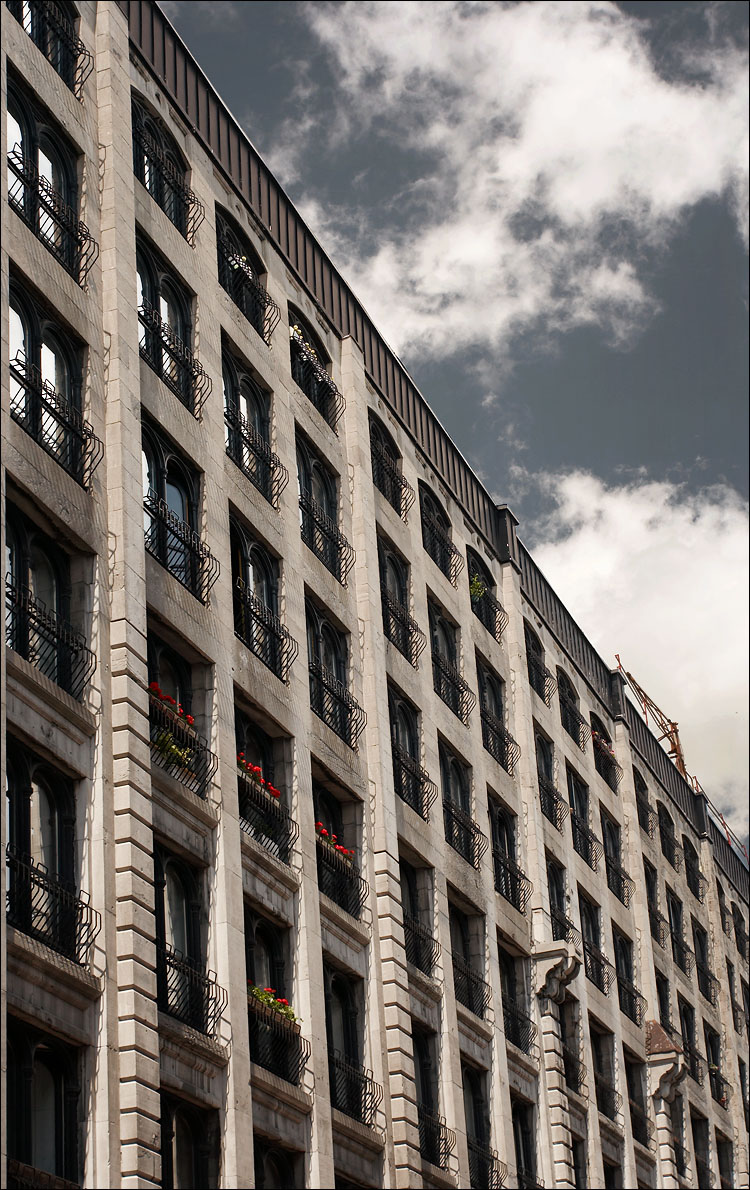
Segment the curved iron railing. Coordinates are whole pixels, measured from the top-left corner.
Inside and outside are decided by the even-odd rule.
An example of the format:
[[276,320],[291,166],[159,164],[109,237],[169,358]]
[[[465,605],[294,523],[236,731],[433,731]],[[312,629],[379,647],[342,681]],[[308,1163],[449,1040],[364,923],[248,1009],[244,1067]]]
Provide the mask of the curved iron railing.
[[696,960],[696,970],[699,989],[703,997],[710,1002],[713,1006],[717,1005],[720,986],[718,979],[715,977],[708,966],[700,961]]
[[457,578],[464,565],[464,559],[445,530],[437,521],[422,510],[421,517],[422,536],[424,548],[428,554],[453,585],[457,586]]
[[648,800],[636,795],[636,803],[638,819],[640,827],[645,831],[649,838],[653,838],[655,834],[657,822],[657,816],[656,812]]
[[562,833],[565,821],[570,812],[570,808],[568,804],[560,795],[553,782],[538,772],[538,783],[542,813],[555,826],[558,831]]
[[690,1076],[699,1086],[703,1086],[706,1072],[706,1059],[696,1050],[694,1045],[682,1034],[682,1048],[685,1059],[687,1071]]
[[433,678],[433,688],[441,699],[464,724],[468,725],[469,717],[476,704],[476,697],[455,667],[442,656],[433,652],[432,656]]
[[515,775],[515,767],[521,755],[521,748],[515,740],[506,729],[500,719],[487,709],[481,707],[480,714],[482,729],[483,746],[490,754],[511,777]]
[[712,1097],[724,1110],[728,1110],[728,1107],[732,1088],[730,1082],[721,1074],[720,1070],[708,1063],[709,1083]]
[[456,1134],[446,1126],[445,1119],[419,1102],[417,1106],[420,1146],[420,1155],[427,1161],[435,1167],[447,1170],[451,1154],[455,1148]]
[[695,956],[693,952],[686,944],[683,937],[674,931],[671,931],[671,942],[673,958],[675,962],[686,975],[691,975],[695,962]]
[[603,845],[583,820],[572,809],[570,815],[574,850],[581,856],[589,867],[596,873],[598,864],[604,854]]
[[391,594],[385,584],[381,584],[382,609],[384,633],[386,637],[407,659],[414,668],[418,668],[419,658],[426,645],[426,636],[405,608]]
[[423,768],[399,746],[392,741],[392,753],[395,791],[400,798],[420,815],[425,821],[429,821],[429,811],[437,796],[437,788]]
[[583,943],[585,971],[586,977],[606,995],[609,995],[615,975],[615,969],[598,948],[584,939]]
[[581,751],[585,752],[587,740],[591,737],[590,727],[580,712],[575,702],[561,693],[559,697],[561,723],[564,729],[573,740]]
[[345,400],[329,374],[319,361],[310,346],[292,326],[290,333],[291,373],[294,381],[332,429],[337,433],[337,426],[346,406]]
[[271,336],[280,319],[281,312],[277,304],[262,285],[246,258],[240,256],[234,251],[232,242],[227,236],[217,232],[218,274],[219,283],[254,329],[270,347]]
[[469,1162],[470,1184],[472,1190],[502,1190],[507,1176],[507,1166],[499,1158],[497,1152],[487,1145],[469,1137],[467,1141]]
[[518,1168],[516,1174],[519,1190],[544,1190],[546,1184],[537,1177],[535,1171]]
[[489,1006],[491,993],[490,987],[478,973],[474,971],[470,965],[454,954],[452,960],[455,997],[460,1003],[480,1019],[484,1019],[486,1011]]
[[289,670],[299,652],[299,646],[279,618],[259,600],[239,576],[234,587],[234,615],[235,635],[286,685],[289,681]]
[[8,1190],[80,1190],[80,1183],[70,1181],[63,1177],[36,1168],[21,1162],[9,1156],[7,1160],[8,1182]]
[[99,256],[99,247],[84,223],[78,220],[76,213],[44,177],[40,175],[34,163],[15,148],[8,154],[8,202],[36,236],[79,285],[83,287],[87,274]]
[[664,949],[670,932],[669,927],[669,923],[665,916],[659,911],[657,906],[649,900],[648,905],[648,910],[651,936],[657,943],[661,949]]
[[551,706],[552,699],[557,687],[556,679],[551,672],[534,653],[527,649],[526,655],[528,679],[531,687],[547,706]]
[[619,1006],[624,1015],[639,1026],[643,1024],[647,1002],[633,982],[625,976],[618,973],[617,978]]
[[748,934],[744,927],[744,923],[741,918],[734,921],[735,931],[735,940],[738,952],[744,960],[748,957]]
[[405,478],[393,459],[380,443],[371,440],[371,462],[374,486],[382,493],[404,522],[408,522],[408,514],[415,500],[415,493],[413,488]]
[[635,884],[623,867],[610,855],[605,854],[605,859],[608,887],[621,902],[624,906],[629,907],[635,890]]
[[612,790],[616,793],[623,776],[623,770],[617,762],[608,745],[596,732],[592,732],[592,740],[594,751],[595,768]]
[[253,1062],[294,1086],[298,1087],[311,1053],[310,1043],[300,1035],[299,1027],[268,1006],[260,1002],[252,995],[248,995],[248,1012],[250,1057]]
[[278,510],[280,498],[289,481],[289,472],[267,442],[257,432],[235,405],[229,402],[225,405],[226,453],[255,487],[274,508]]
[[76,36],[74,28],[66,18],[59,5],[49,0],[7,0],[7,7],[68,87],[80,101],[84,84],[93,70],[94,60],[82,41]]
[[528,1055],[533,1055],[536,1051],[537,1027],[529,1015],[521,1010],[511,999],[503,994],[502,999],[504,1026],[506,1041]]
[[415,918],[408,916],[404,916],[403,920],[405,940],[405,949],[408,962],[428,976],[432,976],[436,962],[441,952],[441,948],[439,943],[425,926]]
[[299,498],[301,513],[301,538],[315,555],[343,586],[346,586],[347,577],[355,561],[355,551],[333,520],[324,511],[311,496],[303,492]]
[[96,668],[96,657],[86,644],[85,637],[53,612],[26,587],[17,584],[9,576],[6,580],[6,645],[76,700],[81,700],[85,689]]
[[59,878],[46,867],[8,843],[6,847],[6,910],[8,922],[25,934],[36,939],[81,966],[87,966],[93,944],[101,928],[101,915],[90,905],[88,895],[76,889],[72,883]]
[[331,1106],[367,1126],[372,1126],[377,1110],[383,1098],[383,1088],[373,1080],[373,1072],[353,1062],[338,1051],[328,1049]]
[[142,328],[139,340],[139,352],[152,369],[197,420],[201,420],[202,408],[212,389],[212,382],[191,351],[174,332],[170,325],[162,320],[158,310],[143,299],[138,311],[139,322]]
[[632,1135],[635,1140],[644,1147],[649,1148],[655,1132],[655,1126],[642,1105],[630,1098],[629,1107]]
[[206,970],[202,963],[185,957],[167,943],[157,944],[157,1001],[160,1009],[187,1025],[208,1036],[214,1036],[228,1000],[227,993],[216,981],[214,973]]
[[708,882],[701,871],[698,863],[692,858],[685,857],[685,874],[687,883],[690,890],[701,903],[704,902],[708,886]]
[[201,539],[199,534],[172,512],[165,501],[158,498],[152,489],[144,496],[145,549],[203,604],[207,603],[210,590],[219,576],[219,563]]
[[192,247],[195,242],[195,235],[205,216],[205,209],[193,191],[187,186],[184,175],[149,134],[134,109],[132,127],[134,173],[169,219]]
[[206,740],[195,732],[185,721],[155,694],[149,694],[150,750],[152,759],[194,793],[203,798],[207,796],[208,787],[218,768],[218,758],[210,751]]
[[319,891],[323,893],[354,918],[360,919],[369,889],[367,882],[361,877],[359,869],[351,862],[343,858],[325,840],[317,837],[317,866]]
[[617,1092],[614,1085],[603,1075],[596,1073],[594,1077],[597,1106],[600,1112],[612,1121],[616,1121],[622,1110],[623,1102],[621,1095]]
[[562,940],[568,941],[579,951],[582,946],[582,938],[580,933],[575,927],[572,921],[564,912],[555,905],[551,905],[550,912],[553,939],[557,941]]
[[508,614],[500,603],[489,590],[485,590],[483,594],[471,599],[472,611],[499,644],[503,634],[509,622]]
[[677,871],[681,869],[683,857],[682,851],[679,847],[674,831],[667,823],[659,822],[660,844],[662,853],[673,868]]
[[488,839],[467,813],[453,803],[444,799],[443,804],[445,837],[447,842],[465,859],[476,869],[480,867],[481,860],[488,846]]
[[263,848],[282,862],[288,865],[293,847],[299,835],[299,827],[279,800],[266,793],[258,784],[238,770],[238,790],[240,825],[243,830],[258,842]]
[[586,1078],[586,1069],[577,1052],[563,1043],[562,1047],[563,1069],[566,1086],[577,1094],[583,1097],[587,1095]]
[[309,660],[309,684],[311,708],[350,748],[355,749],[359,738],[366,724],[367,719],[366,712],[362,709],[343,684],[336,679],[316,658]]
[[514,860],[496,846],[493,850],[495,888],[508,902],[522,914],[526,912],[527,904],[533,888],[532,883]]
[[10,413],[14,420],[74,479],[84,488],[89,489],[93,472],[103,457],[104,447],[89,423],[71,401],[58,392],[49,382],[43,379],[39,369],[27,361],[23,353],[18,353],[9,365],[11,382]]

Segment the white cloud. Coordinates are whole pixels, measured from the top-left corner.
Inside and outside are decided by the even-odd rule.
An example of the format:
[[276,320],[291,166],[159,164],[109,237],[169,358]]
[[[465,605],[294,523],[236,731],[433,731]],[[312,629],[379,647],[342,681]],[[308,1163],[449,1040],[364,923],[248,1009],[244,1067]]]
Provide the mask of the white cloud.
[[592,474],[578,471],[570,474],[533,477],[553,504],[553,511],[539,523],[533,551],[535,560],[605,660],[613,666],[618,651],[625,666],[668,716],[678,721],[687,765],[737,832],[744,837],[748,829],[747,735],[748,723],[747,657],[748,651],[748,508],[733,489],[719,485],[691,495],[682,485],[639,479],[611,487]]
[[311,30],[330,56],[336,85],[317,106],[306,76],[303,97],[270,158],[287,182],[302,174],[307,153],[335,161],[337,152],[374,135],[387,151],[405,151],[424,163],[422,178],[405,186],[401,180],[381,206],[383,228],[372,245],[349,191],[339,206],[332,195],[299,204],[396,350],[436,357],[472,346],[504,348],[519,332],[533,330],[544,337],[585,325],[598,324],[615,344],[625,344],[655,309],[642,257],[664,246],[686,213],[704,198],[722,198],[730,204],[746,236],[747,158],[747,57],[731,43],[713,39],[709,18],[700,52],[690,45],[690,69],[669,82],[654,68],[641,25],[615,5],[597,0],[504,4],[451,0],[416,3],[362,0],[356,3],[307,5],[304,11]]

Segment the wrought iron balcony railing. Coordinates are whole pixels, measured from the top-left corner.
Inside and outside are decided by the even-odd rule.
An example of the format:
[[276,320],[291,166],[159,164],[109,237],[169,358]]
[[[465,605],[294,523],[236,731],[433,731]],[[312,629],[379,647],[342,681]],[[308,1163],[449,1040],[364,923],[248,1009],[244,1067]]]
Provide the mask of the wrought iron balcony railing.
[[676,1170],[679,1177],[685,1177],[687,1173],[688,1163],[688,1154],[686,1149],[682,1143],[673,1135],[672,1140]]
[[428,773],[410,756],[396,744],[392,742],[392,752],[395,792],[400,798],[420,815],[425,821],[429,821],[429,811],[437,796],[437,787],[430,779]]
[[708,886],[708,882],[701,871],[698,863],[692,858],[685,857],[685,874],[688,887],[698,900],[702,903],[704,902]]
[[708,1063],[709,1082],[712,1098],[716,1102],[727,1111],[731,1093],[731,1085],[727,1079],[722,1075],[720,1069],[711,1063]]
[[476,597],[472,596],[471,603],[473,612],[497,642],[501,642],[502,634],[508,625],[509,619],[508,614],[500,603],[488,589],[482,594]]
[[310,495],[302,493],[299,499],[301,514],[301,536],[305,543],[342,586],[346,586],[347,577],[355,561],[355,551],[333,521]]
[[723,899],[720,902],[720,910],[722,929],[725,935],[731,937],[733,933],[733,917],[731,911]]
[[519,1190],[544,1190],[545,1183],[537,1177],[536,1172],[532,1170],[524,1169],[519,1167],[516,1174]]
[[510,776],[514,776],[516,764],[520,758],[521,752],[520,747],[498,718],[487,709],[482,708],[480,713],[483,743],[484,747],[490,754]]
[[619,1003],[621,1011],[632,1021],[639,1026],[643,1024],[647,1002],[641,993],[630,979],[618,973],[617,978]]
[[469,721],[469,717],[476,704],[476,697],[455,667],[441,655],[433,652],[432,657],[433,679],[433,688],[440,698],[459,719],[466,725]]
[[162,943],[157,946],[157,1001],[160,1009],[187,1025],[208,1036],[214,1036],[227,1003],[227,993],[216,981],[214,973],[206,970],[203,964],[182,955],[168,944]]
[[623,770],[617,762],[611,750],[611,746],[600,736],[596,732],[592,732],[592,739],[594,754],[595,768],[612,790],[616,792],[623,775]]
[[423,510],[421,517],[422,536],[424,549],[455,588],[458,576],[464,566],[464,559],[443,527]]
[[691,975],[695,962],[695,956],[693,952],[686,944],[682,936],[671,930],[671,943],[673,959],[679,968],[687,975]]
[[6,911],[9,924],[80,965],[87,966],[93,943],[101,928],[100,914],[90,906],[88,896],[75,888],[73,884],[58,877],[47,868],[8,843],[6,850]]
[[452,960],[454,979],[454,987],[456,1000],[478,1017],[483,1020],[490,1001],[490,987],[472,967],[458,956],[453,955]]
[[581,935],[574,925],[571,919],[567,917],[563,910],[551,904],[550,913],[553,939],[558,941],[563,940],[568,941],[579,951],[582,947],[582,940]]
[[566,697],[561,693],[559,698],[560,706],[560,717],[562,726],[583,753],[586,748],[586,744],[591,735],[589,726],[584,718],[580,713],[576,704],[572,699]]
[[426,645],[426,636],[405,608],[394,598],[385,585],[381,584],[383,624],[385,636],[407,659],[414,668],[418,668],[419,658]]
[[76,36],[74,28],[67,19],[60,5],[49,0],[8,0],[7,7],[74,95],[80,100],[83,86],[93,69],[93,58],[81,40]]
[[104,449],[101,441],[73,403],[56,390],[49,382],[44,380],[38,368],[27,361],[20,352],[10,363],[11,390],[10,411],[12,417],[64,470],[84,488],[90,488],[92,474],[103,457]]
[[289,863],[292,850],[299,834],[299,827],[281,802],[267,793],[254,781],[239,772],[238,777],[238,791],[240,827],[267,851],[285,864]]
[[695,1158],[697,1178],[697,1183],[701,1190],[710,1190],[713,1186],[713,1177],[708,1156],[700,1156],[697,1152]]
[[564,1044],[562,1048],[563,1068],[566,1086],[577,1094],[582,1097],[587,1094],[586,1081],[586,1069],[577,1051]]
[[206,797],[210,783],[218,768],[218,759],[210,750],[206,741],[156,694],[149,694],[150,750],[151,758],[187,788],[202,798]]
[[353,1062],[338,1051],[329,1049],[329,1074],[331,1103],[332,1107],[367,1126],[372,1126],[378,1108],[383,1098],[383,1088],[373,1080],[372,1072]]
[[195,194],[186,184],[184,172],[180,171],[172,160],[149,134],[142,120],[134,108],[132,129],[134,173],[169,219],[192,247],[195,242],[195,235],[205,216],[205,209]]
[[624,906],[629,907],[635,890],[635,884],[623,867],[612,857],[606,853],[605,858],[608,887],[621,902]]
[[274,508],[278,509],[281,494],[288,484],[289,474],[279,458],[271,449],[270,445],[257,432],[234,404],[228,403],[225,408],[226,452],[253,485]]
[[617,1092],[613,1083],[602,1074],[596,1073],[594,1077],[597,1106],[600,1112],[612,1121],[616,1121],[622,1110],[623,1102],[621,1095]]
[[645,831],[649,838],[653,838],[655,834],[657,822],[657,816],[656,812],[647,799],[636,795],[636,803],[638,819],[641,829]]
[[565,821],[570,811],[569,805],[560,795],[553,782],[539,773],[538,782],[541,808],[544,815],[555,827],[559,832],[563,831]]
[[309,683],[311,708],[350,748],[355,749],[359,738],[366,724],[366,712],[362,709],[343,684],[330,673],[316,658],[309,660]]
[[738,952],[743,959],[747,959],[748,955],[748,935],[742,922],[735,922],[735,939]]
[[666,947],[666,943],[670,933],[669,923],[665,916],[661,913],[653,902],[649,900],[648,905],[648,911],[651,935],[662,950]]
[[535,1054],[536,1048],[537,1028],[529,1015],[507,996],[503,994],[502,999],[504,1026],[506,1041],[528,1055]]
[[158,498],[154,490],[149,490],[144,499],[145,548],[158,562],[204,605],[208,602],[209,592],[219,576],[219,564],[198,534],[189,524],[180,520],[170,509],[165,501]]
[[682,863],[682,852],[678,845],[674,831],[664,824],[660,823],[659,827],[661,850],[663,855],[675,870],[680,870]]
[[584,939],[583,943],[585,971],[586,977],[606,995],[609,995],[615,976],[615,969],[598,948]]
[[83,286],[87,275],[99,255],[99,247],[84,223],[78,220],[76,213],[44,177],[40,175],[34,163],[20,152],[16,147],[8,154],[8,202],[29,227],[35,235],[79,285]]
[[548,707],[551,706],[551,701],[557,687],[556,679],[550,671],[534,653],[528,650],[526,652],[528,677],[530,686]]
[[294,1086],[299,1086],[305,1068],[309,1059],[311,1050],[310,1043],[300,1035],[299,1026],[286,1018],[269,1006],[258,1001],[253,995],[248,995],[249,1036],[250,1057],[253,1062]]
[[293,328],[290,333],[291,368],[292,378],[331,428],[337,433],[337,425],[345,409],[345,401],[331,377],[318,360],[311,348]]
[[441,952],[440,945],[427,928],[415,918],[408,916],[404,916],[405,951],[408,962],[428,976],[432,976],[436,962]]
[[682,1047],[688,1074],[698,1085],[703,1086],[706,1072],[706,1060],[695,1048],[693,1043],[682,1034]]
[[717,1005],[720,986],[718,979],[714,976],[710,969],[706,964],[696,961],[696,970],[699,989],[704,998],[710,1002],[713,1006]]
[[418,1102],[417,1106],[420,1144],[420,1154],[422,1158],[438,1168],[447,1170],[451,1153],[455,1149],[456,1134],[448,1128],[443,1117],[434,1112]]
[[220,232],[217,235],[218,269],[218,281],[247,320],[266,343],[270,345],[272,333],[280,319],[280,310],[277,304],[269,295],[247,260],[236,253],[232,241]]
[[80,700],[86,687],[96,668],[96,658],[85,642],[85,637],[53,612],[27,588],[14,583],[10,576],[6,580],[6,645],[76,700]]
[[234,617],[235,633],[252,652],[286,685],[289,681],[289,670],[299,651],[297,643],[276,615],[267,608],[238,576],[234,590]]
[[447,842],[477,870],[488,845],[488,839],[480,830],[478,826],[467,813],[453,803],[444,799],[443,804],[445,837]]
[[356,919],[360,919],[369,889],[367,882],[361,877],[359,869],[350,861],[342,857],[330,844],[318,836],[317,843],[317,866],[319,891]]
[[649,1148],[655,1132],[655,1126],[646,1111],[643,1105],[629,1097],[629,1108],[632,1134],[635,1141],[644,1147]]
[[508,856],[500,848],[493,848],[495,889],[516,909],[522,914],[526,912],[527,904],[533,888],[532,883],[514,860]]
[[21,1162],[14,1158],[8,1156],[7,1163],[8,1180],[7,1182],[8,1190],[80,1190],[80,1183],[71,1181],[63,1177],[36,1168]]
[[162,319],[158,310],[143,299],[138,311],[140,327],[139,345],[140,355],[195,418],[200,421],[203,406],[212,389],[212,382],[189,348],[175,333],[169,324]]
[[572,810],[570,814],[574,849],[584,860],[589,867],[596,873],[599,862],[604,854],[604,849],[602,843],[589,828],[583,819]]
[[499,1158],[498,1154],[489,1146],[472,1138],[467,1139],[469,1163],[470,1183],[471,1190],[500,1190],[504,1187],[507,1176],[507,1166]]
[[415,500],[415,493],[413,488],[405,478],[390,454],[377,441],[371,441],[371,463],[374,484],[403,520],[407,522],[409,512]]

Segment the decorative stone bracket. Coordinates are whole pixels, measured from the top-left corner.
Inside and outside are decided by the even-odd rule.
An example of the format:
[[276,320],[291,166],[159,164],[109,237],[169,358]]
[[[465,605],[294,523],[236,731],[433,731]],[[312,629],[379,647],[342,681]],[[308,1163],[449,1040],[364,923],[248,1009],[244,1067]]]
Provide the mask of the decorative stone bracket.
[[552,1005],[560,1005],[564,1000],[566,987],[577,975],[582,962],[571,943],[560,942],[535,953],[536,987],[542,1013],[549,1013],[553,1011]]
[[679,1045],[674,1042],[658,1022],[649,1020],[646,1024],[646,1053],[653,1099],[670,1105],[674,1100],[679,1085],[686,1076],[687,1070]]

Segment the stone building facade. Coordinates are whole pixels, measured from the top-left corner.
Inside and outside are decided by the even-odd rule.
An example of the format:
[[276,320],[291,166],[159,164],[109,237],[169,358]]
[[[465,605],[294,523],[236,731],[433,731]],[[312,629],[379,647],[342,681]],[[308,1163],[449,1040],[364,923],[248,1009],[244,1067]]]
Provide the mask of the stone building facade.
[[154,3],[6,3],[3,11],[2,473],[6,575],[6,645],[3,662],[6,902],[2,923],[3,1184],[14,1186],[730,1187],[748,1185],[748,866],[739,848],[678,771],[520,543],[511,511],[494,504]]

